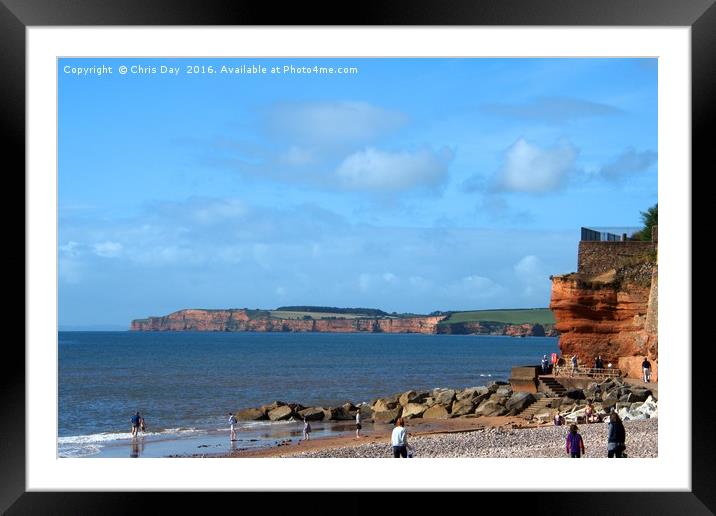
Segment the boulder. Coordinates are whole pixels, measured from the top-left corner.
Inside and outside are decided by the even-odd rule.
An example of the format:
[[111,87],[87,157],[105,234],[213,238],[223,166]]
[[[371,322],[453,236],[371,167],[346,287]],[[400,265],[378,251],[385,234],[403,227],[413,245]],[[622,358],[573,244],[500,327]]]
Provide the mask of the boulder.
[[473,412],[476,406],[474,399],[468,398],[462,398],[464,399],[454,401],[451,407],[450,413],[454,417],[465,415]]
[[434,405],[426,410],[422,415],[423,419],[446,419],[450,418],[450,414],[444,406],[440,405]]
[[575,389],[568,389],[565,394],[566,397],[575,400],[585,399],[584,391],[581,389],[573,388]]
[[393,409],[382,411],[375,411],[373,415],[373,421],[376,423],[391,424],[395,422],[397,418],[401,416],[402,409],[403,408],[399,406]]
[[278,400],[271,403],[272,404],[263,405],[259,408],[263,411],[267,413],[281,406],[284,406],[288,404],[280,400],[279,402]]
[[294,414],[293,410],[288,405],[284,405],[276,408],[268,412],[268,416],[271,421],[276,421],[287,420],[293,416]]
[[409,403],[404,407],[401,418],[409,419],[414,418],[421,417],[428,407],[426,405],[415,403]]
[[616,405],[618,403],[616,399],[607,399],[609,400],[605,400],[601,403],[603,411],[607,413],[610,413],[611,411]]
[[499,405],[493,401],[489,399],[480,404],[478,408],[474,410],[474,414],[484,416],[490,416],[500,408],[504,408]]
[[323,408],[324,416],[323,420],[336,420],[336,416],[339,411],[338,409],[331,407],[326,407],[328,408]]
[[236,415],[236,419],[243,421],[251,421],[264,420],[268,419],[266,412],[265,412],[259,408],[248,408],[239,411]]
[[628,398],[629,402],[645,402],[651,394],[651,390],[641,388],[633,389]]
[[519,413],[533,403],[536,399],[531,393],[527,392],[517,392],[509,399],[505,405],[506,409],[510,412],[514,410],[516,411],[514,415]]
[[467,388],[461,391],[456,391],[456,399],[460,400],[464,398],[474,398],[485,394],[492,393],[486,386],[481,386],[477,387],[473,387]]
[[301,419],[305,418],[307,420],[312,421],[319,420],[323,420],[325,416],[324,408],[320,407],[313,407],[304,409],[298,411],[298,414]]
[[503,396],[508,397],[512,395],[512,388],[508,385],[502,385],[504,386],[499,386],[495,394]]
[[398,401],[389,399],[377,399],[372,407],[374,412],[381,411],[385,411],[395,409],[398,405]]
[[446,389],[438,392],[433,392],[433,398],[436,404],[442,405],[446,407],[451,407],[452,403],[456,398],[456,391],[452,389]]
[[417,392],[412,390],[404,393],[400,396],[399,401],[400,405],[403,407],[407,406],[410,403],[422,403],[426,398],[430,396],[429,392],[425,391]]
[[360,408],[361,416],[362,419],[367,420],[372,419],[373,413],[374,412],[370,405],[366,403],[361,403],[363,404],[359,404],[357,408]]

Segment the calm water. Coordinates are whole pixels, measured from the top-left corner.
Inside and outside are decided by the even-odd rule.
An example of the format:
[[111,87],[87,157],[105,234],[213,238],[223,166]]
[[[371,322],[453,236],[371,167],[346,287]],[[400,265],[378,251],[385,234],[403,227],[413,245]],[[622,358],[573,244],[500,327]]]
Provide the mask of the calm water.
[[395,334],[250,333],[129,332],[59,332],[59,426],[60,448],[93,445],[127,437],[130,416],[137,410],[144,414],[151,435],[224,429],[227,412],[279,400],[307,405],[331,405],[351,401],[356,403],[411,389],[431,389],[435,387],[470,387],[508,378],[512,365],[539,364],[542,355],[558,351],[557,338]]

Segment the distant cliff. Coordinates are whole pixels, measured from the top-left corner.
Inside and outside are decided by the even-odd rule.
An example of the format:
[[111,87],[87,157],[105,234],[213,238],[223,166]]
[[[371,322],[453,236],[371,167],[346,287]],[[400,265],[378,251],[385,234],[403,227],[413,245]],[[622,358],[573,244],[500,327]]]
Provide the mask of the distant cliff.
[[350,333],[355,332],[378,333],[464,334],[481,334],[523,336],[543,336],[547,333],[541,324],[467,323],[443,325],[438,324],[445,319],[446,315],[430,316],[364,317],[285,318],[273,317],[267,311],[253,312],[243,309],[210,310],[198,309],[184,309],[165,316],[137,319],[131,322],[131,331],[203,331],[226,332],[254,331],[259,332],[305,332]]

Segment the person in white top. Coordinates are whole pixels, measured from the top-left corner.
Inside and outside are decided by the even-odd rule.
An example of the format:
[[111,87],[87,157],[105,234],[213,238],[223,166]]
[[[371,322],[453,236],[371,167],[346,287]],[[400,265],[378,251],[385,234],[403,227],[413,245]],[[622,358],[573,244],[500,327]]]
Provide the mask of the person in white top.
[[360,432],[362,428],[361,421],[361,419],[360,408],[357,408],[356,415],[356,439],[360,438]]
[[398,418],[395,424],[396,425],[392,432],[391,438],[391,442],[393,449],[393,458],[408,458],[408,448],[410,448],[412,454],[412,447],[408,442],[408,437],[403,418]]
[[228,413],[229,418],[228,422],[230,426],[230,440],[232,441],[236,441],[236,434],[235,425],[236,425],[238,421],[233,413]]

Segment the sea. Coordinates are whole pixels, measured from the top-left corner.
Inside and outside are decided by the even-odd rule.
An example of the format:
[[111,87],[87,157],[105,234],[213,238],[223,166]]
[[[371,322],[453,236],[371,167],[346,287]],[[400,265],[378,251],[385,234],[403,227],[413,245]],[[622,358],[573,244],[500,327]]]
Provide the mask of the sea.
[[[508,380],[512,366],[539,364],[543,355],[558,351],[557,337],[527,337],[359,333],[147,332],[83,332],[61,331],[58,335],[58,457],[156,457],[223,454],[231,450],[296,443],[302,436],[302,422],[239,422],[237,442],[229,442],[227,413],[277,400],[309,406],[336,406],[349,401],[355,404],[406,391],[441,387],[464,388]],[[313,423],[313,438],[352,430],[351,422],[327,423]],[[146,432],[135,440],[130,436],[130,417],[138,410],[146,420]]]

